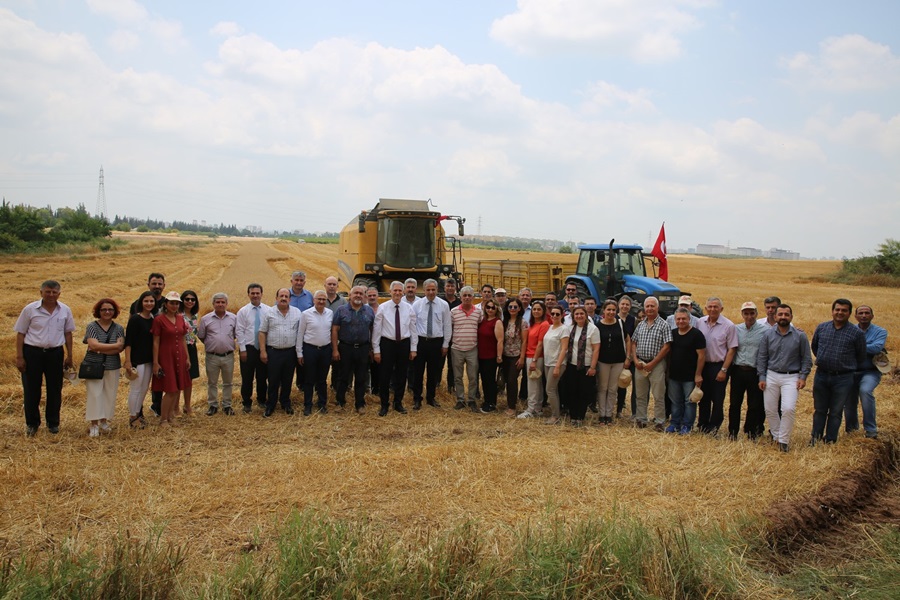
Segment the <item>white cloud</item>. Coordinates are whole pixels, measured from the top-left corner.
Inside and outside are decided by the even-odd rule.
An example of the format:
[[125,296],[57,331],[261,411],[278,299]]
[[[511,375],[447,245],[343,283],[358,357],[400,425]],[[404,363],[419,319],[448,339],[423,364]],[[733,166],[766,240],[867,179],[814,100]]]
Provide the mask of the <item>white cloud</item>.
[[512,164],[506,152],[497,149],[485,148],[473,148],[459,150],[453,154],[447,168],[447,175],[450,180],[463,186],[479,188],[481,187],[507,185],[519,174],[520,170],[516,165]]
[[825,154],[815,142],[796,136],[769,130],[761,124],[749,118],[740,118],[733,122],[718,122],[714,127],[714,134],[722,147],[741,155],[751,155],[771,161],[802,161],[825,162]]
[[[900,120],[861,112],[843,121],[832,115],[822,116],[799,134],[779,129],[761,115],[695,124],[652,104],[657,89],[626,89],[604,80],[589,84],[577,106],[534,99],[496,65],[467,62],[443,46],[409,49],[332,38],[304,48],[280,47],[260,35],[242,34],[238,25],[220,22],[209,33],[224,36],[203,77],[184,83],[167,71],[169,59],[142,69],[118,69],[105,64],[82,35],[51,33],[0,8],[0,134],[2,171],[53,169],[62,162],[67,170],[92,173],[103,163],[111,211],[139,216],[207,218],[213,204],[226,221],[283,229],[335,230],[378,197],[434,197],[444,211],[482,219],[484,233],[597,240],[599,228],[623,241],[645,242],[646,231],[666,219],[673,246],[726,240],[704,239],[710,230],[723,231],[774,207],[784,211],[784,232],[767,226],[765,236],[795,240],[791,225],[802,220],[810,230],[829,231],[830,223],[818,207],[865,195],[882,204],[896,197],[896,176],[886,168],[872,184],[872,170],[832,161],[833,149],[869,139],[897,156]],[[768,247],[748,234],[741,243]],[[96,181],[82,198],[96,198]],[[873,155],[866,146],[859,163]],[[873,233],[860,232],[864,244]]]
[[900,85],[900,57],[894,54],[889,46],[872,41],[861,35],[852,34],[838,37],[830,37],[820,42],[818,55],[800,53],[781,59],[780,64],[795,77],[795,82],[814,89],[844,92],[878,90],[892,88]]
[[638,3],[627,0],[518,0],[516,12],[495,20],[491,29],[492,37],[522,52],[540,53],[557,50],[587,50],[611,56],[625,56],[640,61],[664,61],[674,59],[681,54],[681,37],[701,25],[693,13],[714,3],[701,0],[644,0]]
[[835,123],[829,122],[826,117],[820,115],[807,121],[807,131],[812,135],[820,136],[832,142],[857,148],[870,149],[874,150],[886,157],[900,157],[900,114],[886,119],[875,113],[867,111],[859,111]]
[[223,37],[228,37],[240,35],[243,31],[241,27],[237,23],[229,21],[223,21],[218,23],[210,29],[210,34]]
[[586,98],[581,108],[587,114],[600,113],[622,112],[626,114],[652,114],[658,112],[650,98],[651,91],[642,89],[632,92],[627,91],[611,83],[603,81],[597,81],[588,86],[581,94]]
[[127,52],[136,49],[140,44],[140,37],[134,32],[129,30],[119,29],[114,32],[107,40],[110,47],[115,51],[121,53]]
[[118,22],[123,23],[131,23],[145,20],[148,16],[146,8],[141,4],[132,0],[87,0],[87,4],[91,11],[97,14],[109,17]]
[[119,24],[128,27],[128,32],[117,32],[109,40],[110,47],[119,52],[133,50],[140,46],[140,40],[137,32],[148,32],[166,52],[170,54],[188,45],[183,35],[181,22],[150,15],[143,5],[133,0],[87,0],[88,5],[92,12],[110,18]]

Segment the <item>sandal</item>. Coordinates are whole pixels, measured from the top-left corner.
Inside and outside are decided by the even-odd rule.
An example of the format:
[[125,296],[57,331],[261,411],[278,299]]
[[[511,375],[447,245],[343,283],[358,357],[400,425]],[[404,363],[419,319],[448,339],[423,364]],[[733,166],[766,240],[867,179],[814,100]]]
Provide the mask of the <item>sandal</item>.
[[[133,428],[137,426],[141,429],[145,428],[144,427],[145,423],[143,416],[139,414],[140,415],[135,415],[130,417],[129,423],[129,427]],[[139,425],[135,425],[136,422]]]

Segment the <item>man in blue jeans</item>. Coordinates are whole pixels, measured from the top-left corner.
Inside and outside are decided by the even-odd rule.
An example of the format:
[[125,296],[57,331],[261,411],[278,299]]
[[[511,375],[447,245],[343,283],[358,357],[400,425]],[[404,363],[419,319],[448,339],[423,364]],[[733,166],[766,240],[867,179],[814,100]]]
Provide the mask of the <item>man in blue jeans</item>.
[[848,433],[859,429],[858,404],[862,403],[863,421],[866,438],[877,438],[876,413],[874,390],[880,383],[882,373],[878,369],[873,362],[873,358],[884,350],[888,334],[885,329],[871,323],[874,316],[874,310],[869,305],[859,305],[856,310],[855,316],[859,327],[864,333],[866,341],[866,358],[859,371],[855,373],[854,385],[845,407],[845,426]]
[[813,387],[814,409],[812,432],[810,446],[824,437],[825,443],[836,443],[845,405],[854,388],[854,373],[860,370],[866,359],[866,335],[855,325],[848,322],[852,309],[852,304],[850,300],[839,298],[832,303],[832,320],[818,325],[813,336],[811,348],[816,357],[817,368]]

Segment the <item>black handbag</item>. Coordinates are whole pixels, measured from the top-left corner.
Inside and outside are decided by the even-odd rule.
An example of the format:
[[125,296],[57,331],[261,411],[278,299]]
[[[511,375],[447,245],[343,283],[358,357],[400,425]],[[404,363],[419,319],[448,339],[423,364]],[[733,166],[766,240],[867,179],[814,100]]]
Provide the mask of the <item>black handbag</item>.
[[82,362],[79,368],[78,377],[83,380],[92,379],[103,379],[105,370],[103,363],[86,362]]
[[[95,380],[103,378],[105,373],[104,357],[101,354],[89,351],[86,357],[86,360],[81,363],[78,374],[78,378],[84,380],[91,379]],[[87,357],[91,355],[96,355],[101,357],[99,362],[88,362]],[[105,344],[110,342],[112,327],[112,325],[107,333]]]

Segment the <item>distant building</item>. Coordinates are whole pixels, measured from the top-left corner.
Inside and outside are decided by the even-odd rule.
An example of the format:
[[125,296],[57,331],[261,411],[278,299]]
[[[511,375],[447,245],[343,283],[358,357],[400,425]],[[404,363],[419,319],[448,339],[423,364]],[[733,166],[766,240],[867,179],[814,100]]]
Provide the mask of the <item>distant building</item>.
[[723,255],[728,254],[728,250],[725,245],[717,244],[698,244],[696,248],[696,253],[702,255]]
[[738,247],[731,252],[731,254],[747,257],[759,257],[763,256],[763,252],[761,249],[748,247]]
[[800,256],[799,252],[775,248],[772,248],[767,254],[769,258],[775,259],[786,260],[799,260]]

